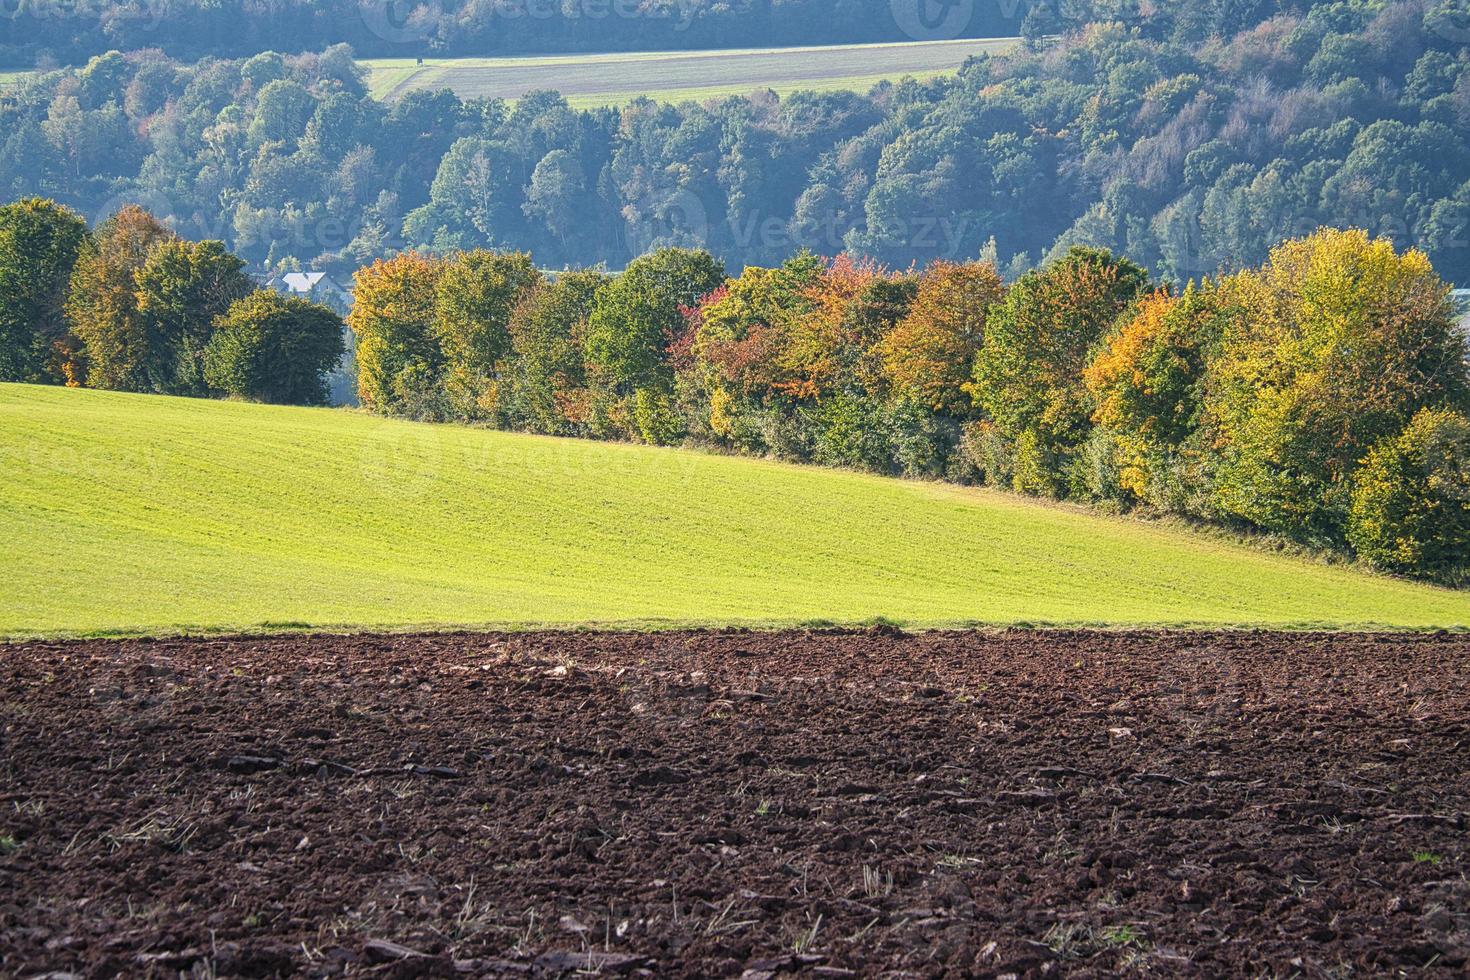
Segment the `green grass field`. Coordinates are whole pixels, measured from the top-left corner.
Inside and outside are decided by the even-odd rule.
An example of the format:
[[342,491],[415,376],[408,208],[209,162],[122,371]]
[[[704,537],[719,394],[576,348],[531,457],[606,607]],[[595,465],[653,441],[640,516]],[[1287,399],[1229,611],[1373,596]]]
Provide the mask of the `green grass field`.
[[795,48],[446,59],[427,59],[421,66],[413,59],[369,59],[359,62],[369,71],[368,88],[378,99],[393,100],[412,90],[449,88],[462,98],[491,97],[513,99],[537,89],[557,89],[577,108],[625,104],[640,96],[671,102],[747,94],[767,87],[782,95],[801,90],[866,90],[881,81],[911,76],[921,79],[954,72],[971,54],[1010,48],[1015,38]]
[[29,70],[21,69],[0,69],[0,89],[18,84],[33,72]]
[[1192,534],[989,492],[697,453],[391,421],[342,410],[300,409],[0,384],[0,636],[276,629],[521,624],[855,623],[882,616],[913,626],[983,623],[1243,624],[1424,627],[1470,625],[1470,594],[1405,583]]

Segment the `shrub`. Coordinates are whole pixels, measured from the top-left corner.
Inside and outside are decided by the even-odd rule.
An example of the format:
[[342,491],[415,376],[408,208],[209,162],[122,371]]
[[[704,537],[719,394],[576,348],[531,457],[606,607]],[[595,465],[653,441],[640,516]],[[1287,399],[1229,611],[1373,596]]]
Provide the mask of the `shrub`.
[[685,431],[685,427],[670,397],[647,389],[640,389],[635,394],[633,404],[633,419],[642,440],[653,445],[673,445],[681,440]]
[[911,400],[903,400],[885,407],[883,422],[894,461],[902,474],[913,477],[939,478],[947,472],[959,437],[959,424],[953,420],[935,415],[923,405]]
[[204,357],[205,379],[211,387],[243,398],[279,404],[319,405],[328,401],[327,376],[343,355],[343,324],[340,317],[328,307],[263,289],[233,304],[225,315],[219,318]]
[[975,482],[998,487],[1011,487],[1014,474],[1014,448],[1011,442],[1003,437],[992,422],[982,420],[963,426],[955,457],[955,471],[964,482]]
[[1034,428],[1026,428],[1014,438],[1011,485],[1016,491],[1040,496],[1061,497],[1061,483],[1059,470],[1054,457],[1042,435]]
[[1462,579],[1470,568],[1470,423],[1463,414],[1441,410],[1420,411],[1401,435],[1384,440],[1369,454],[1355,477],[1347,537],[1359,557],[1380,569],[1446,580]]
[[814,443],[812,457],[814,461],[826,465],[841,466],[878,472],[889,471],[893,448],[883,432],[881,408],[869,399],[848,393],[840,393],[823,400],[816,413],[818,430]]
[[440,370],[420,361],[411,361],[393,375],[388,395],[394,407],[394,414],[417,421],[439,422],[448,421],[452,416],[452,407],[447,395],[443,376]]

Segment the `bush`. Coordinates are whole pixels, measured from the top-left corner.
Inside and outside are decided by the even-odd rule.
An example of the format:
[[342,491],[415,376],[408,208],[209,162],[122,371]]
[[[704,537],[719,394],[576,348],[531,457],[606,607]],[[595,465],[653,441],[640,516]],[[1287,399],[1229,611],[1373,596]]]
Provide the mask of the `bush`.
[[915,401],[904,400],[886,407],[883,420],[895,463],[904,476],[938,478],[947,473],[959,436],[959,425],[954,420],[938,416]]
[[671,398],[648,389],[640,389],[635,394],[633,402],[633,420],[643,441],[653,445],[673,445],[681,440],[685,431],[685,426],[676,409]]
[[453,416],[453,409],[446,392],[442,370],[420,361],[412,361],[403,366],[393,375],[388,394],[392,400],[395,415],[418,421],[441,422],[450,420]]
[[1355,479],[1347,538],[1359,557],[1378,568],[1448,581],[1463,579],[1470,567],[1470,423],[1464,415],[1451,411],[1425,410],[1417,414],[1401,435],[1383,441],[1367,456]]
[[1073,462],[1068,475],[1071,495],[1095,501],[1125,501],[1126,495],[1122,483],[1121,450],[1112,432],[1098,427],[1092,431]]
[[1000,487],[1011,486],[1014,474],[1014,454],[1012,445],[991,422],[982,420],[965,426],[962,430],[952,466],[952,473],[964,482],[971,482]]
[[821,464],[884,472],[890,469],[892,448],[882,429],[881,409],[870,400],[852,394],[842,393],[826,399],[817,411],[818,432],[813,449],[813,461]]
[[1014,456],[1013,460],[1012,487],[1015,491],[1040,496],[1061,497],[1061,488],[1056,461],[1047,443],[1035,428],[1026,428],[1015,437],[1013,448]]
[[343,323],[336,313],[324,306],[264,289],[234,303],[216,322],[215,331],[204,354],[204,377],[210,387],[244,398],[278,404],[320,405],[328,401],[327,377],[343,355]]

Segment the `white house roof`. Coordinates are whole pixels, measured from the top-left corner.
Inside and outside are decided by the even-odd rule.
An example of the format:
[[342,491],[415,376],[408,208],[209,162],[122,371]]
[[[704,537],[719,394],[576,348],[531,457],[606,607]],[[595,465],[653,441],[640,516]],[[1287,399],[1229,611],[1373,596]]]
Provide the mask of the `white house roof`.
[[288,272],[281,277],[287,288],[294,292],[309,293],[326,277],[326,273],[317,271],[311,272]]

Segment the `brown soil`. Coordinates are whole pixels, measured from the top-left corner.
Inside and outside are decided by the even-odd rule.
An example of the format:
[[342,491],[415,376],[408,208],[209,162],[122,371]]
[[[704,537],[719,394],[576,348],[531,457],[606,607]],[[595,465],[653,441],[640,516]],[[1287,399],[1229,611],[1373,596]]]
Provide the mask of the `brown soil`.
[[580,970],[689,976],[899,976],[1145,972],[1168,974],[1464,973],[1470,953],[1470,637],[1036,632],[900,634],[838,632],[377,636],[23,645],[0,650],[0,975],[233,974],[546,975]]

